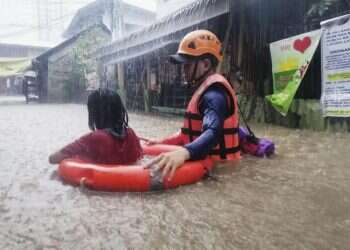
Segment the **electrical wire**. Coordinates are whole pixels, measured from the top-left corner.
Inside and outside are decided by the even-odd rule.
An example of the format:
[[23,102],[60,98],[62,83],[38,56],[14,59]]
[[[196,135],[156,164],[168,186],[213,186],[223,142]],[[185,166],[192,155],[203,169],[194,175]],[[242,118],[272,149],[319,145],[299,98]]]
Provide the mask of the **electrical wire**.
[[[37,32],[37,31],[49,29],[58,25],[61,25],[63,20],[67,18],[75,15],[79,9],[77,9],[62,16],[58,18],[48,20],[49,25],[43,26],[36,25],[31,27],[4,34],[0,34],[0,39],[4,39],[30,33]],[[79,1],[69,0],[69,4],[83,4],[85,5],[91,2],[93,1],[91,0],[85,1],[77,0]],[[49,4],[56,4],[61,3],[56,1],[57,2],[52,2]],[[62,2],[62,4],[68,4],[68,0],[67,2]],[[2,5],[4,5],[3,0],[0,3]],[[13,23],[12,26],[14,26]]]

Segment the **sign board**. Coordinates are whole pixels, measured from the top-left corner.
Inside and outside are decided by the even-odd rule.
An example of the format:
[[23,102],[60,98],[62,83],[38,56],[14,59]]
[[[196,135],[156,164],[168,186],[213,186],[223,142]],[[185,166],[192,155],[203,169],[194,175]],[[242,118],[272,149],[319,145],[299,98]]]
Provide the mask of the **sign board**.
[[270,44],[271,57],[272,61],[273,84],[274,94],[266,97],[266,99],[270,101],[273,107],[283,115],[286,115],[288,111],[297,90],[306,72],[320,41],[321,35],[321,30],[318,30],[306,33],[275,42]]

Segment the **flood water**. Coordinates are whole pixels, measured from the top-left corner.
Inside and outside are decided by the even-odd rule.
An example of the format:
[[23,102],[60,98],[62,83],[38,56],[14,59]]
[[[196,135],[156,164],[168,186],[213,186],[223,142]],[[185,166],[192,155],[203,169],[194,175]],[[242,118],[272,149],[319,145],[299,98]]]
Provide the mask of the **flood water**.
[[[217,180],[204,180],[196,184],[166,191],[146,193],[114,193],[96,192],[64,184],[56,177],[56,166],[50,165],[47,160],[49,154],[88,131],[86,106],[82,105],[50,105],[17,103],[0,105],[0,249],[350,249],[350,136],[346,134],[331,134],[297,130],[268,125],[251,124],[258,136],[272,139],[276,144],[276,155],[269,160],[245,156],[238,166],[219,166],[214,173]],[[175,132],[181,124],[181,119],[168,117],[130,113],[130,124],[140,136],[158,138]]]

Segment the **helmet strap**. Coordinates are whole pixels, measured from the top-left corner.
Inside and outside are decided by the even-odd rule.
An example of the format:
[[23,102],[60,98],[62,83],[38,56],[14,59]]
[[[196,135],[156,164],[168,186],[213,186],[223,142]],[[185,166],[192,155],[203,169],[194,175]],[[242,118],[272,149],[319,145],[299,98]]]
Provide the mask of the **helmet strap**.
[[192,75],[190,79],[190,83],[195,84],[196,82],[196,77],[195,79],[196,75],[198,66],[198,61],[196,61],[194,69],[192,72]]
[[197,61],[193,72],[192,75],[190,82],[193,84],[200,83],[198,82],[202,81],[213,68],[214,67],[211,67],[200,76],[197,78],[195,78],[196,72],[198,67],[198,63]]
[[207,77],[207,75],[211,70],[213,68],[209,68],[209,69],[202,74],[202,75],[195,79],[194,80],[195,82],[199,82],[205,78],[206,75]]
[[192,75],[189,82],[190,83],[194,85],[195,85],[201,82],[208,74],[211,70],[214,70],[215,72],[215,68],[211,63],[211,65],[208,70],[206,70],[203,74],[196,78],[197,71],[198,69],[198,65],[199,61],[195,61],[195,65],[193,71],[192,70]]

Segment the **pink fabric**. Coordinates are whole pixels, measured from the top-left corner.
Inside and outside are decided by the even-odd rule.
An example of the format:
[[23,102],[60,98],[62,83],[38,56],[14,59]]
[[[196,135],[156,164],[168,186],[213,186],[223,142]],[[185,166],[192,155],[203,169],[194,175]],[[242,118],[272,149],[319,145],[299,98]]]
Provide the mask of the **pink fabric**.
[[168,137],[163,139],[160,143],[162,144],[177,145],[182,145],[180,146],[184,145],[183,133],[182,135],[180,130],[179,132],[175,133],[176,134],[171,135]]

